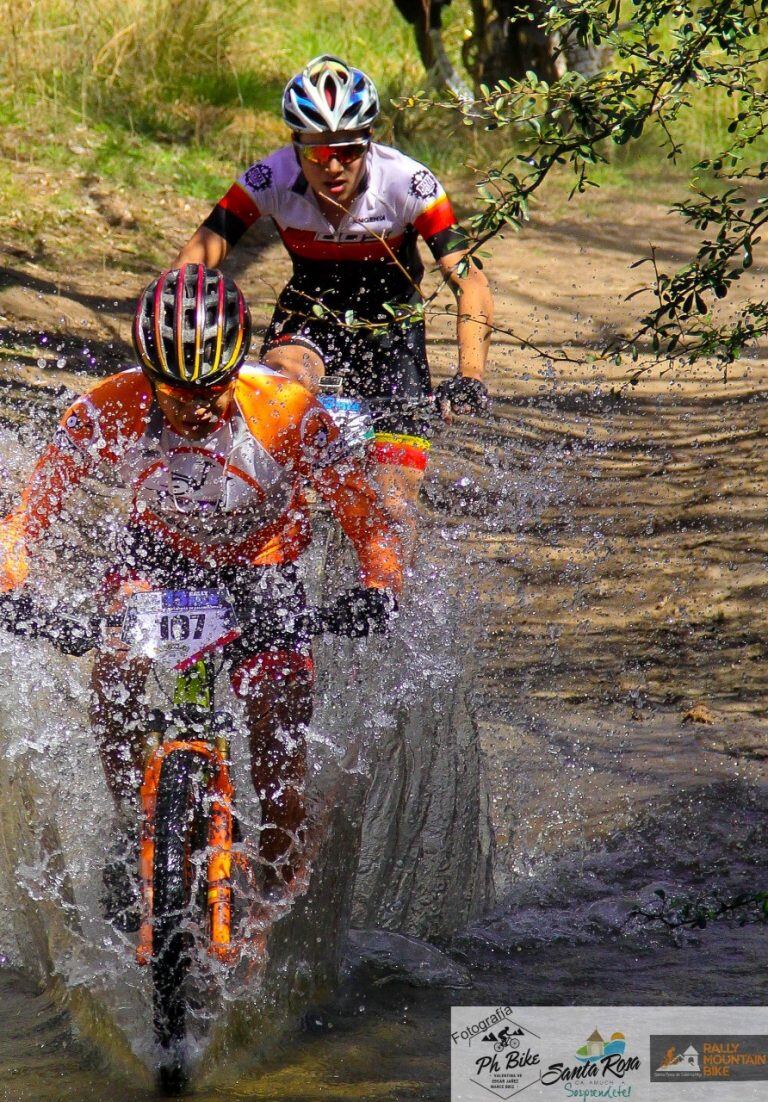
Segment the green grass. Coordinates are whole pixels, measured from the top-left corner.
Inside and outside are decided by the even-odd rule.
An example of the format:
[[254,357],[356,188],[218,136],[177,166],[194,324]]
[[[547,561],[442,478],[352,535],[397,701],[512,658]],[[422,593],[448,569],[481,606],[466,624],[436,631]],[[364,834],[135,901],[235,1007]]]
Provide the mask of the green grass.
[[[313,0],[302,7],[288,0],[121,0],[78,0],[0,0],[6,47],[0,54],[0,151],[11,164],[33,163],[51,178],[44,205],[66,219],[77,179],[93,176],[144,197],[165,186],[183,197],[208,201],[218,195],[239,168],[284,142],[286,133],[278,114],[285,79],[316,53],[331,52],[349,58],[370,73],[381,91],[384,110],[379,133],[445,177],[467,176],[466,165],[484,166],[514,149],[514,132],[478,133],[441,112],[395,111],[391,102],[424,85],[425,77],[411,31],[390,0]],[[610,164],[597,168],[595,178],[603,187],[628,189],[655,174],[669,184],[683,177],[685,166],[671,169],[658,149],[658,137],[647,133],[638,144],[610,151]],[[693,163],[724,138],[736,106],[715,90],[697,100],[697,109],[683,112],[673,130],[686,141],[686,162]],[[463,37],[471,24],[471,0],[455,0],[446,11],[444,36],[454,62],[458,64]],[[12,172],[0,175],[0,224],[9,224],[9,211],[19,206]]]
[[[8,47],[0,56],[0,153],[13,162],[38,162],[47,173],[91,174],[142,195],[164,185],[187,197],[209,199],[219,194],[240,167],[280,145],[287,136],[278,111],[285,80],[313,55],[326,51],[348,57],[371,74],[380,89],[384,111],[380,131],[383,140],[394,139],[417,158],[428,160],[439,173],[456,172],[463,168],[465,133],[457,143],[451,122],[397,115],[390,101],[423,84],[425,77],[411,31],[390,0],[315,0],[304,9],[284,0],[183,0],[122,0],[81,0],[75,7],[63,0],[0,0],[0,11],[9,30]],[[445,29],[456,59],[469,5],[456,0]],[[6,178],[0,196],[7,211],[10,184]],[[53,186],[48,199],[56,208],[61,197]]]

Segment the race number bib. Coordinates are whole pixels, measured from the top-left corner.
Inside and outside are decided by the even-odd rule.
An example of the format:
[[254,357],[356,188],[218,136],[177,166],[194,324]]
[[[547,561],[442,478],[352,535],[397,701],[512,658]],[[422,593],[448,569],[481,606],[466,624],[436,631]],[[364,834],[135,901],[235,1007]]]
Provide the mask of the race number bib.
[[130,648],[132,655],[150,658],[166,667],[182,670],[190,666],[207,652],[221,647],[238,637],[240,632],[227,591],[213,590],[161,590],[133,594],[128,602],[122,628],[122,639]]

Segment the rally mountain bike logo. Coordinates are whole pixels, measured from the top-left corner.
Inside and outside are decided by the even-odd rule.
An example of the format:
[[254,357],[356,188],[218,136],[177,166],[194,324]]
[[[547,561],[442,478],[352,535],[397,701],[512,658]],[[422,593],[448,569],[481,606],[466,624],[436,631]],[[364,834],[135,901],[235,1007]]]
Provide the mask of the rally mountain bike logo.
[[721,1081],[741,1082],[768,1081],[768,1036],[760,1034],[716,1034],[650,1035],[651,1081],[659,1083]]
[[699,1052],[692,1043],[685,1050],[679,1051],[673,1046],[668,1049],[656,1072],[672,1073],[701,1072]]

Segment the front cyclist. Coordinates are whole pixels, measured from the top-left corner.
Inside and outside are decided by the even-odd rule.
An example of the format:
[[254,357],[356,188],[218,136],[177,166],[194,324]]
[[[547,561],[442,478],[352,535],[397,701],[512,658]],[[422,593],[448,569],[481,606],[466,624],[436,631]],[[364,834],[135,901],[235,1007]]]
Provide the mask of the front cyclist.
[[329,55],[316,58],[288,83],[283,96],[283,117],[292,133],[291,143],[246,169],[179,254],[176,263],[193,261],[217,268],[253,222],[263,215],[272,217],[293,262],[293,275],[279,297],[262,350],[264,361],[314,388],[323,371],[344,377],[346,393],[362,395],[372,406],[376,430],[375,455],[380,464],[377,477],[391,513],[400,523],[410,544],[415,528],[415,503],[429,450],[428,425],[422,407],[431,390],[423,322],[397,323],[391,312],[418,305],[423,267],[417,251],[417,237],[422,236],[457,296],[458,375],[437,388],[444,411],[478,412],[487,406],[487,390],[482,382],[492,321],[492,302],[487,280],[474,263],[461,267],[468,246],[442,186],[427,168],[393,148],[371,141],[371,128],[380,110],[376,87],[364,73]]
[[[243,363],[250,343],[250,319],[242,294],[231,280],[195,264],[157,278],[141,296],[134,319],[134,344],[141,365],[105,378],[69,408],[27,482],[20,506],[0,524],[0,590],[18,589],[28,577],[28,549],[50,526],[71,490],[101,467],[116,468],[133,504],[129,523],[119,537],[119,553],[103,584],[104,611],[116,613],[130,593],[143,588],[228,589],[244,632],[229,653],[232,688],[245,701],[254,785],[261,802],[263,824],[259,842],[267,886],[279,887],[293,876],[291,853],[304,821],[305,730],[312,712],[312,656],[303,623],[304,596],[294,563],[311,538],[303,486],[308,481],[329,505],[358,553],[362,585],[339,597],[332,622],[351,633],[385,628],[402,580],[401,548],[360,466],[347,455],[334,423],[305,388],[261,365]],[[105,640],[94,663],[92,722],[126,848],[135,842],[138,786],[143,765],[143,689],[150,669],[145,659],[130,659],[116,629]],[[126,930],[138,923],[124,860],[107,866],[108,915]]]

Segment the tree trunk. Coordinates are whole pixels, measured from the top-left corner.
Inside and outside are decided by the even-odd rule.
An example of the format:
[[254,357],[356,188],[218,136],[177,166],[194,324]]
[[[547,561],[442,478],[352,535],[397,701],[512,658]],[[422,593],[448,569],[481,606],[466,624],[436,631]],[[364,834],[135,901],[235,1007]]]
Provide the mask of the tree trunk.
[[480,9],[481,26],[484,32],[482,44],[478,44],[477,59],[478,79],[492,86],[501,79],[519,80],[530,70],[542,79],[552,83],[562,76],[566,69],[565,60],[560,51],[560,39],[547,35],[540,27],[548,5],[540,0],[529,0],[525,6],[532,16],[532,20],[522,19],[517,15],[522,5],[514,0],[493,0],[492,4],[482,1],[474,5],[476,12]]
[[[550,5],[546,0],[529,0],[524,4],[517,0],[471,0],[473,33],[463,47],[463,62],[476,83],[496,84],[500,79],[522,79],[529,70],[535,72],[538,77],[551,83],[558,79],[567,71],[579,72],[588,77],[594,75],[605,63],[605,50],[599,47],[584,47],[544,32],[540,26]],[[453,86],[442,74],[440,33],[442,10],[451,0],[394,0],[403,17],[413,25],[420,55],[427,71],[443,78],[442,83]],[[530,20],[519,18],[519,11],[524,6],[534,17]]]

